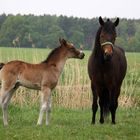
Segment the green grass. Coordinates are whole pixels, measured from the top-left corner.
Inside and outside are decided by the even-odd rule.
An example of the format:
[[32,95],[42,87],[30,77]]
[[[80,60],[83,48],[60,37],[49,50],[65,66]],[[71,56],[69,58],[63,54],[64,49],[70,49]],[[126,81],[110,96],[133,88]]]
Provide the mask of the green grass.
[[[131,139],[136,140],[140,139],[140,128],[139,130],[140,123],[139,119],[140,113],[140,109],[137,108],[133,109],[118,109],[117,112],[117,123],[116,125],[112,125],[110,119],[110,118],[104,123],[106,124],[101,124],[98,122],[99,118],[99,112],[98,110],[97,119],[97,124],[93,126],[93,125],[90,124],[91,118],[91,110],[87,109],[87,110],[72,109],[54,108],[51,115],[52,117],[49,127],[44,124],[42,126],[38,126],[36,125],[38,114],[38,107],[28,107],[20,108],[17,106],[13,106],[11,105],[9,109],[9,115],[10,113],[9,120],[9,126],[5,127],[3,126],[2,121],[2,117],[0,117],[0,140],[34,140],[55,140],[53,139],[60,140],[133,140]],[[2,114],[0,111],[0,116],[2,116]]]

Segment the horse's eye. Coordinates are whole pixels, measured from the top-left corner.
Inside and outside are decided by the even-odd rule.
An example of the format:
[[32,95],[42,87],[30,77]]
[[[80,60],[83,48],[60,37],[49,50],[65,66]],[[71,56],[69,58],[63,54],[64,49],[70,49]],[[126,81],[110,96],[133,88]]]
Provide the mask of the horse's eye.
[[104,35],[100,35],[100,38],[104,38]]

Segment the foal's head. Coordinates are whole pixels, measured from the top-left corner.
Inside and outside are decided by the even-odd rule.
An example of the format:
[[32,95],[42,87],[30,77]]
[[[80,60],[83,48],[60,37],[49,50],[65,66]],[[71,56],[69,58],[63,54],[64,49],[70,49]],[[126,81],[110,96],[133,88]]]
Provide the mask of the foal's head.
[[111,58],[113,54],[113,49],[116,37],[116,32],[115,28],[119,23],[119,18],[117,18],[115,22],[113,22],[108,19],[107,20],[105,23],[101,17],[99,17],[99,22],[101,26],[100,39],[100,45],[101,45],[104,56],[104,59],[107,60],[111,59]]
[[65,56],[66,54],[68,58],[74,58],[83,59],[85,55],[82,50],[76,49],[72,43],[70,43],[63,39],[59,39],[60,45],[62,46],[59,46],[63,49]]

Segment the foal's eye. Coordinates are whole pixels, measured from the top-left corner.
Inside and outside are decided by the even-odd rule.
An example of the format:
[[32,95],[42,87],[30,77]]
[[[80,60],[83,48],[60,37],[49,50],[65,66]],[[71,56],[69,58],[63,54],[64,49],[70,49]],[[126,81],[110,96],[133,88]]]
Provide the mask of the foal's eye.
[[70,48],[70,51],[74,51],[76,49],[74,48]]

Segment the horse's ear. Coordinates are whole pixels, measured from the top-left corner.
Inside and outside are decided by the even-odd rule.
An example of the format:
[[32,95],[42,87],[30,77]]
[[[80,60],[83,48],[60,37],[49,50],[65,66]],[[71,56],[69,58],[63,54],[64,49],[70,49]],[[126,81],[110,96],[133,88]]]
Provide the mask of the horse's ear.
[[68,42],[64,39],[59,38],[59,41],[62,46],[64,45],[64,47],[67,43]]
[[99,18],[99,22],[102,27],[104,24],[104,22],[101,16]]
[[118,26],[119,22],[119,18],[118,17],[114,23],[115,27]]

